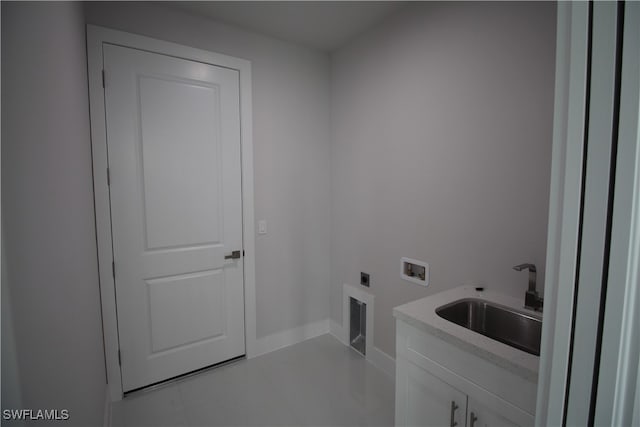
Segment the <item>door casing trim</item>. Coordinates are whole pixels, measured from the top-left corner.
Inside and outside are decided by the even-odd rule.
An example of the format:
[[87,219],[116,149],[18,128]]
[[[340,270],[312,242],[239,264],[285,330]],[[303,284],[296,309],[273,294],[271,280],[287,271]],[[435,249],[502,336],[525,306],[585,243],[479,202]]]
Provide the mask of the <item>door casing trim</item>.
[[103,61],[102,52],[103,44],[107,43],[233,69],[239,72],[240,92],[241,154],[244,275],[245,348],[247,357],[253,357],[257,352],[256,336],[255,249],[254,216],[254,185],[252,119],[252,95],[251,62],[247,60],[129,33],[87,24],[87,52],[94,196],[98,261],[107,385],[112,403],[123,398],[122,380],[118,354],[119,350],[115,284],[112,272],[113,258],[109,190],[107,172],[108,165],[103,80]]

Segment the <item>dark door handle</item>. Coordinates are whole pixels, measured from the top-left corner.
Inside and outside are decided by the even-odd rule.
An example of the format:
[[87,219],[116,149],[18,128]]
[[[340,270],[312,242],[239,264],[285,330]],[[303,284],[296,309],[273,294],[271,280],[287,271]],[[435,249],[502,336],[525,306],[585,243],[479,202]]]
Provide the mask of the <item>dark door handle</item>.
[[230,254],[224,256],[224,259],[239,259],[241,256],[241,251],[237,250],[235,251],[234,251]]

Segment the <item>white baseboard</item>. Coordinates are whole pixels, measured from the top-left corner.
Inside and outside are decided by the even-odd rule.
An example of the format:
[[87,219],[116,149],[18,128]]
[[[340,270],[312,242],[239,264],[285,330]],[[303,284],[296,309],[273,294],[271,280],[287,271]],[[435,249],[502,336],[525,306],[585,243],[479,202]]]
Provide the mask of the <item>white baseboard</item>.
[[[365,357],[368,361],[390,377],[395,380],[395,359],[375,346],[371,345]],[[341,324],[330,318],[330,333],[347,347],[349,345],[345,328],[343,328]]]
[[347,345],[346,333],[342,325],[332,319],[330,319],[330,334],[332,335],[345,345]]
[[375,346],[372,346],[370,353],[366,357],[367,360],[390,377],[395,380],[396,373],[395,372],[395,359]]
[[254,357],[274,351],[330,332],[330,322],[328,318],[322,320],[310,323],[294,328],[269,335],[256,340],[255,353],[249,357]]
[[111,427],[112,423],[111,410],[111,403],[110,390],[107,384],[105,391],[105,403],[104,408],[103,423],[104,427]]

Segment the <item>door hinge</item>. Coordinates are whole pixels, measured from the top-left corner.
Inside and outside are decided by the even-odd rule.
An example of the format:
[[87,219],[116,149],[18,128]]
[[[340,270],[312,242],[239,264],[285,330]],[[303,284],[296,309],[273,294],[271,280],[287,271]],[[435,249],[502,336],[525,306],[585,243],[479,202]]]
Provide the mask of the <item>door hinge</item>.
[[243,258],[245,256],[245,252],[243,249],[242,254]]
[[107,168],[107,183],[109,187],[110,185],[110,168]]
[[118,360],[120,367],[122,363],[121,360],[121,352],[119,348],[118,353]]
[[115,281],[115,261],[112,261],[112,274]]
[[102,85],[104,89],[106,87],[105,80],[106,80],[105,75],[105,71],[103,68],[102,73]]

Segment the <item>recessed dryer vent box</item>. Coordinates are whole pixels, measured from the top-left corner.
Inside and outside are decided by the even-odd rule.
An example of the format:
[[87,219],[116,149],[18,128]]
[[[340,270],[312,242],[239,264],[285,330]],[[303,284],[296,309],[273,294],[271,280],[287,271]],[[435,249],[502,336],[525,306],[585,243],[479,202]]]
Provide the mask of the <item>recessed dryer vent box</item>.
[[350,331],[349,338],[350,346],[363,355],[366,355],[366,303],[352,297],[349,297],[350,303]]
[[401,278],[408,281],[419,284],[419,285],[428,286],[429,282],[429,267],[428,263],[408,258],[402,257],[401,260]]

